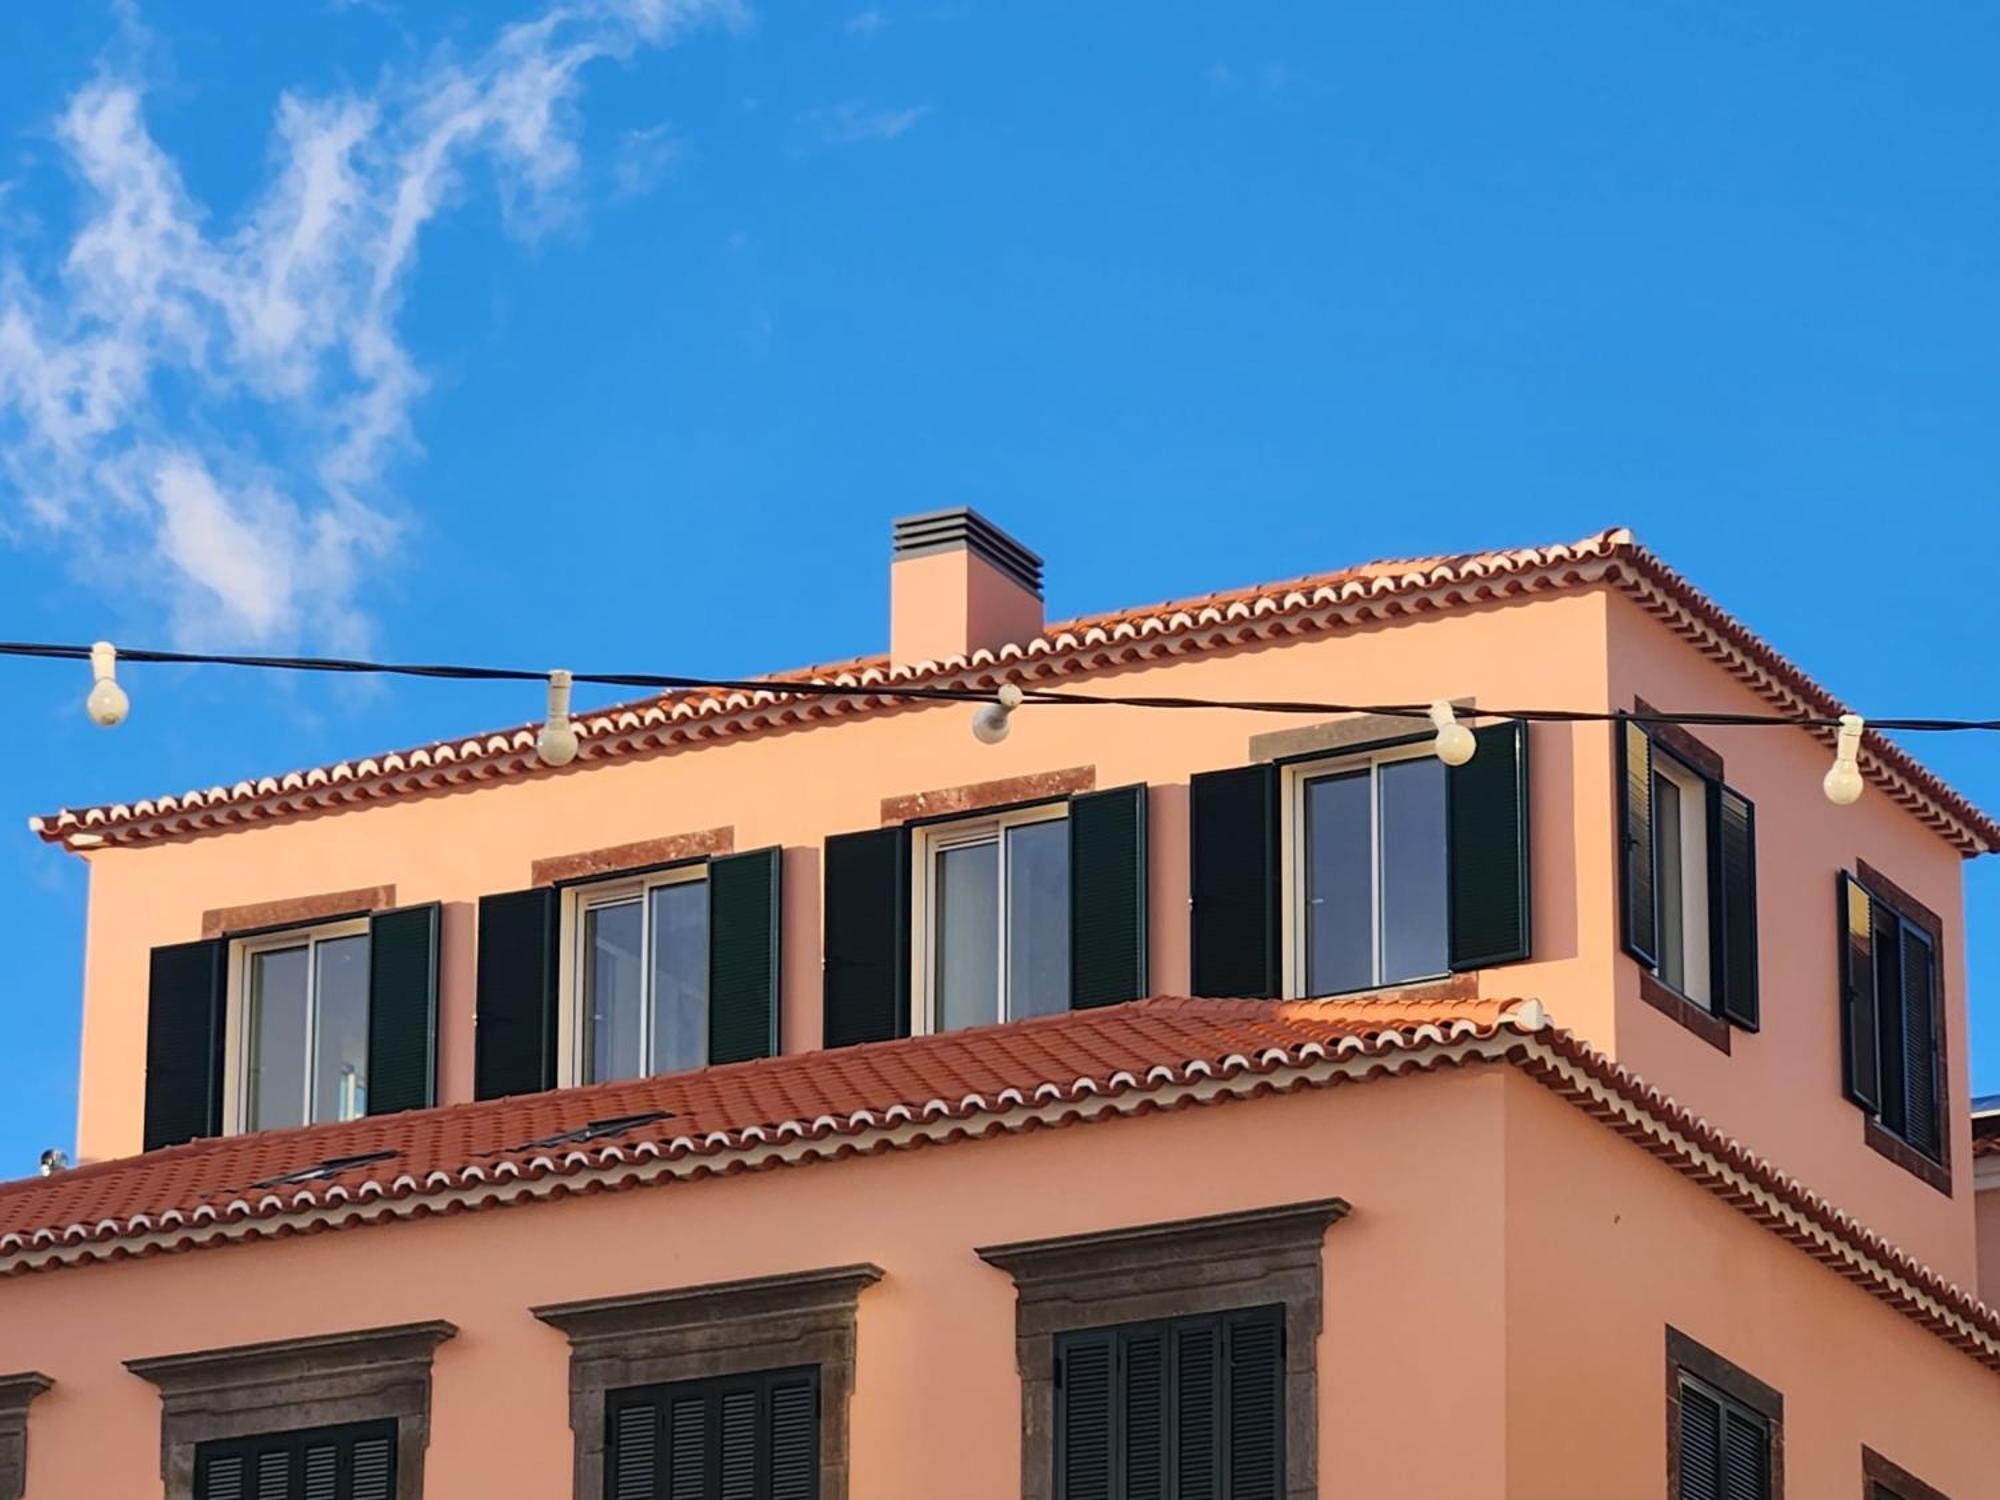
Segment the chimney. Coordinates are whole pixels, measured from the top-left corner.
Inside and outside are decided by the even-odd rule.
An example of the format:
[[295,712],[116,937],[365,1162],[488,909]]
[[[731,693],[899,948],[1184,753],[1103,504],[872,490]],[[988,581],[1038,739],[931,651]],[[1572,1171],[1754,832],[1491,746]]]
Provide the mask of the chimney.
[[894,521],[891,575],[891,661],[897,665],[915,664],[1030,641],[1043,630],[1042,559],[977,513],[961,507],[904,517]]

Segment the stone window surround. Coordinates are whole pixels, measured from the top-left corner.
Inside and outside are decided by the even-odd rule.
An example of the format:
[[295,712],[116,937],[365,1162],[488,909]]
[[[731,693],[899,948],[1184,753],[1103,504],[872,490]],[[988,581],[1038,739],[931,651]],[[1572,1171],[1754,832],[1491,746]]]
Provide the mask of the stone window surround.
[[428,1435],[432,1357],[437,1345],[457,1334],[454,1324],[436,1320],[126,1361],[126,1368],[159,1388],[162,1401],[161,1471],[167,1500],[193,1500],[196,1448],[207,1441],[391,1419],[397,1424],[396,1494],[413,1498],[422,1494],[423,1461]]
[[1668,1467],[1667,1494],[1679,1495],[1681,1374],[1686,1373],[1719,1391],[1764,1420],[1769,1432],[1771,1500],[1784,1500],[1784,1433],[1783,1394],[1669,1324],[1665,1331],[1666,1407]]
[[1286,1310],[1286,1497],[1301,1500],[1318,1495],[1316,1363],[1322,1316],[1322,1269],[1325,1233],[1349,1210],[1345,1200],[1330,1198],[1213,1216],[986,1247],[974,1253],[1014,1279],[1017,1288],[1016,1353],[1022,1384],[1022,1500],[1050,1500],[1053,1493],[1054,1351],[1058,1334],[1083,1329],[1277,1304]]
[[207,910],[202,915],[201,934],[204,939],[241,936],[280,928],[305,925],[338,917],[352,917],[392,909],[396,904],[396,887],[392,884],[374,886]]
[[575,1442],[574,1493],[578,1500],[599,1500],[605,1485],[606,1396],[612,1391],[807,1365],[818,1366],[821,1409],[820,1480],[822,1500],[843,1500],[848,1492],[848,1406],[855,1375],[857,1301],[861,1292],[882,1278],[881,1267],[862,1263],[728,1282],[587,1300],[530,1309],[535,1317],[566,1334],[570,1342],[570,1422]]
[[28,1409],[34,1398],[52,1387],[53,1378],[36,1371],[0,1375],[0,1500],[20,1500],[25,1491],[27,1474]]
[[1864,1445],[1862,1449],[1863,1500],[1877,1500],[1879,1486],[1885,1487],[1900,1500],[1949,1500],[1942,1492],[1922,1481],[1872,1448]]

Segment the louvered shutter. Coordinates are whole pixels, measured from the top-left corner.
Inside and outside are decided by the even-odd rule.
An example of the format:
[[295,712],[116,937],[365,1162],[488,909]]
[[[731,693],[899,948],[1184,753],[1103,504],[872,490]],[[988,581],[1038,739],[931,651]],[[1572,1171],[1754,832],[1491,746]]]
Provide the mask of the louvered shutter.
[[1731,1407],[1725,1412],[1722,1461],[1722,1500],[1769,1500],[1769,1434],[1762,1423]]
[[1934,958],[1929,944],[1914,928],[1901,924],[1900,987],[1903,1051],[1905,1139],[1919,1150],[1935,1158],[1941,1150],[1939,1111],[1940,1090],[1934,990]]
[[1724,1500],[1722,1481],[1723,1411],[1720,1401],[1698,1387],[1683,1382],[1679,1392],[1678,1500]]
[[222,938],[153,948],[150,961],[142,1147],[148,1150],[222,1133],[223,1055],[227,944]]
[[438,965],[440,906],[432,904],[378,913],[371,918],[369,948],[370,977],[366,1085],[366,1113],[376,1115],[430,1107],[435,1101]]
[[828,837],[824,845],[824,903],[823,1045],[837,1047],[907,1036],[910,1031],[910,834],[900,826]]
[[385,1421],[225,1440],[199,1445],[195,1453],[194,1500],[396,1500],[396,1424]]
[[1622,843],[1623,938],[1627,950],[1650,966],[1657,964],[1658,944],[1655,881],[1656,858],[1653,807],[1651,739],[1642,726],[1628,719],[1618,723]]
[[1178,1486],[1178,1500],[1221,1500],[1222,1405],[1224,1385],[1221,1369],[1222,1331],[1218,1321],[1206,1319],[1181,1322],[1172,1327],[1174,1390],[1173,1455]]
[[774,1380],[770,1387],[769,1500],[815,1500],[819,1493],[819,1396],[817,1378],[809,1373]]
[[758,1408],[759,1392],[753,1389],[723,1391],[718,1398],[718,1473],[717,1500],[758,1500],[757,1477],[759,1454]]
[[1147,787],[1139,784],[1071,797],[1067,818],[1070,864],[1070,983],[1072,1008],[1081,1009],[1139,999],[1147,993]]
[[1865,889],[1844,871],[1838,877],[1839,930],[1841,935],[1840,978],[1845,1086],[1848,1097],[1870,1111],[1880,1110],[1882,1100],[1872,912],[1872,904]]
[[1477,748],[1471,761],[1446,771],[1449,840],[1450,968],[1459,971],[1526,959],[1531,951],[1531,904],[1528,754],[1528,725],[1518,721],[1485,726],[1474,731]]
[[1120,1500],[1168,1500],[1167,1409],[1167,1329],[1161,1326],[1132,1331],[1122,1339],[1120,1369],[1123,1482],[1119,1492]]
[[667,1405],[668,1422],[667,1433],[668,1481],[665,1490],[666,1500],[708,1500],[710,1467],[710,1402],[700,1396],[688,1395],[671,1399]]
[[1114,1500],[1113,1471],[1114,1384],[1117,1336],[1109,1331],[1065,1337],[1058,1350],[1054,1444],[1057,1500]]
[[1274,765],[1261,764],[1194,775],[1190,784],[1191,936],[1192,989],[1203,997],[1276,997],[1280,990],[1279,772]]
[[479,903],[475,1053],[475,1098],[488,1099],[552,1089],[556,1085],[557,971],[559,945],[559,893],[552,887],[483,896]]
[[1711,843],[1715,884],[1711,930],[1715,947],[1713,985],[1720,1012],[1734,1024],[1755,1032],[1760,1025],[1756,899],[1754,806],[1747,799],[1726,786],[1711,783],[1708,793],[1713,822]]
[[714,858],[709,862],[709,1062],[724,1063],[774,1056],[779,1052],[780,997],[781,849],[769,848]]
[[659,1405],[650,1401],[635,1401],[616,1404],[607,1413],[606,1494],[610,1500],[654,1500],[660,1492],[660,1429],[661,1413]]
[[1225,1321],[1226,1357],[1225,1421],[1227,1500],[1281,1500],[1284,1489],[1284,1361],[1282,1309],[1268,1308],[1230,1315]]

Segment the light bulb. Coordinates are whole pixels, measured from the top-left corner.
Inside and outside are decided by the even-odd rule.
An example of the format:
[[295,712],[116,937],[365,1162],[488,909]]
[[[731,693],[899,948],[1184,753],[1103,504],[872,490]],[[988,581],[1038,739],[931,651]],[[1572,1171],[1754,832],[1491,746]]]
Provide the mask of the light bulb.
[[995,745],[1006,739],[1010,730],[1012,713],[1023,701],[1023,691],[1016,685],[1009,683],[1001,686],[993,703],[982,706],[975,714],[972,725],[973,736],[982,744]]
[[1852,805],[1862,796],[1865,784],[1858,763],[1859,748],[1865,724],[1860,715],[1842,714],[1838,728],[1834,761],[1823,779],[1822,788],[1827,800],[1838,806]]
[[1431,719],[1437,729],[1435,740],[1435,752],[1439,760],[1448,766],[1461,766],[1472,760],[1478,745],[1472,731],[1457,722],[1454,709],[1450,703],[1441,700],[1433,703],[1429,711]]
[[556,670],[549,673],[547,715],[537,735],[536,749],[539,760],[551,767],[566,766],[575,760],[579,751],[579,740],[569,716],[572,676],[568,670]]
[[115,727],[123,722],[129,713],[129,697],[115,679],[116,652],[112,643],[101,641],[93,644],[90,653],[94,683],[86,701],[86,711],[92,721],[102,727]]

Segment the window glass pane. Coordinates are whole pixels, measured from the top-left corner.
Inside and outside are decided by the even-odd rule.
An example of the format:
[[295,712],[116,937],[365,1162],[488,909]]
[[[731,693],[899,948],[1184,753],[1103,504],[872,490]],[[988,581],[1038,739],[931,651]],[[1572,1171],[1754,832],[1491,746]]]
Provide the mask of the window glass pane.
[[934,965],[933,986],[937,1028],[943,1031],[998,1021],[999,851],[997,840],[942,849],[936,855],[933,917]]
[[247,1091],[250,1130],[279,1128],[304,1124],[309,947],[303,946],[251,954],[248,993],[248,1068]]
[[1685,990],[1685,933],[1682,798],[1681,788],[1669,778],[1656,774],[1654,780],[1657,878],[1655,883],[1659,908],[1658,941],[1658,966],[1661,979],[1675,988]]
[[1069,851],[1067,823],[1060,818],[1006,829],[1007,861],[1008,1018],[1013,1019],[1065,1012],[1069,1002]]
[[583,933],[584,1005],[587,1026],[586,1053],[591,1065],[590,1081],[605,1081],[639,1076],[644,1062],[641,1047],[641,954],[643,907],[637,898],[586,908]]
[[1373,980],[1370,772],[1362,770],[1309,781],[1305,790],[1306,858],[1306,987],[1309,994],[1327,994],[1367,987]]
[[652,1042],[651,1073],[672,1072],[703,1066],[707,1059],[708,1013],[708,887],[705,880],[689,880],[652,888],[648,897],[651,904]]
[[355,1119],[366,1113],[366,1084],[369,978],[369,937],[364,933],[318,942],[313,949],[316,968],[316,1037],[313,1121],[320,1122]]
[[1448,896],[1445,766],[1432,755],[1384,764],[1379,769],[1381,864],[1381,984],[1444,974],[1449,968]]

